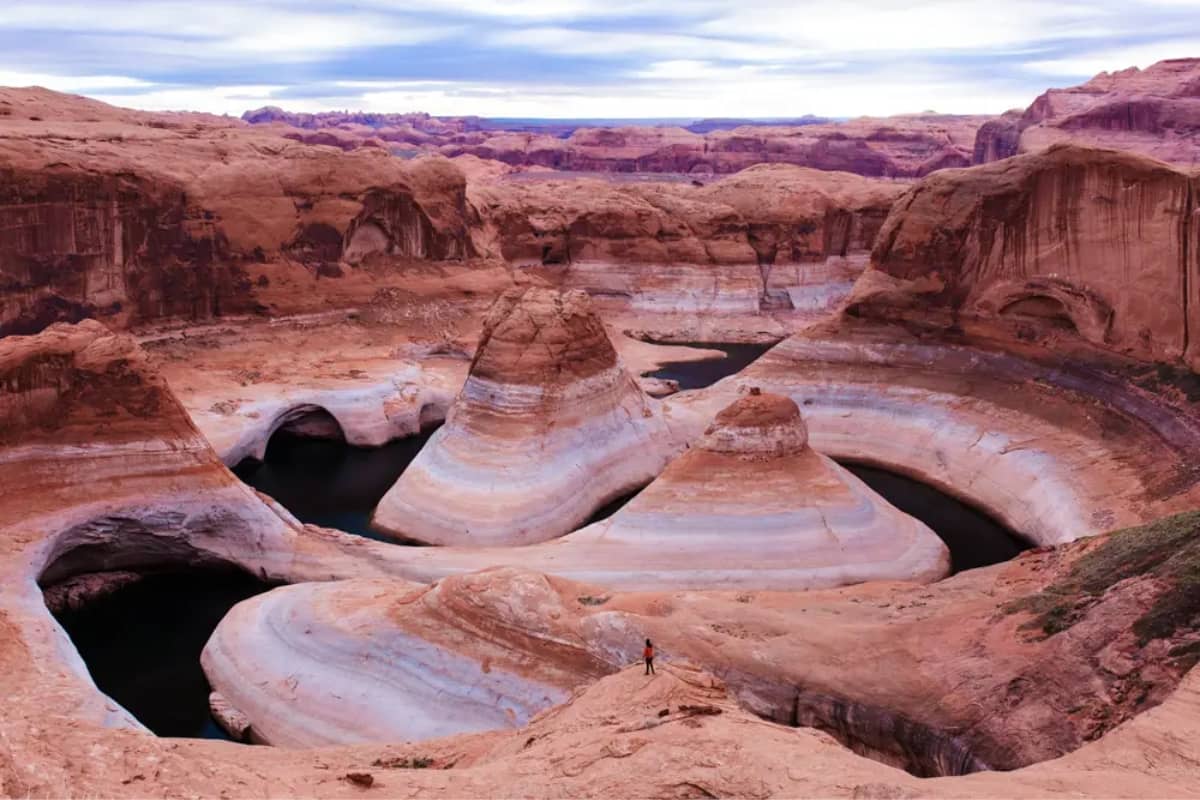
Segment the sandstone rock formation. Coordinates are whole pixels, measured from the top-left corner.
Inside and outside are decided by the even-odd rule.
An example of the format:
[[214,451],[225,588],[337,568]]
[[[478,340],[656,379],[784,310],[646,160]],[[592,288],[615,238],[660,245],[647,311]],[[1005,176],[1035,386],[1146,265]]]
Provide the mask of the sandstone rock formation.
[[1200,57],[1161,61],[1144,70],[1135,67],[1111,73],[1104,72],[1080,86],[1049,90],[1037,98],[1027,109],[984,124],[978,131],[973,163],[982,163],[1022,152],[1034,152],[1062,142],[1124,150],[1191,167],[1200,162]]
[[929,586],[878,582],[838,591],[768,594],[669,593],[615,594],[522,570],[502,569],[447,579],[423,593],[391,580],[288,587],[245,603],[222,622],[204,654],[211,680],[264,732],[277,732],[287,744],[310,744],[426,736],[438,730],[512,727],[567,688],[591,681],[636,659],[641,640],[652,637],[664,668],[686,659],[721,677],[746,706],[775,721],[822,728],[857,751],[924,776],[957,775],[987,769],[1012,769],[1069,752],[1167,699],[1195,660],[1198,628],[1185,609],[1196,608],[1187,574],[1197,555],[1198,517],[1193,513],[1151,526],[981,569]]
[[506,292],[490,310],[470,373],[445,422],[380,503],[372,519],[377,528],[403,538],[433,544],[525,544],[557,537],[577,527],[599,506],[653,479],[677,447],[653,400],[645,396],[620,361],[584,293],[529,289]]
[[399,572],[415,580],[431,580],[502,564],[534,569],[609,588],[628,591],[741,589],[791,591],[844,585],[874,580],[935,581],[950,572],[949,553],[939,538],[923,524],[895,509],[850,473],[808,446],[808,430],[793,400],[752,390],[719,413],[708,430],[641,492],[609,518],[551,542],[507,549],[458,547],[412,549],[394,556]]
[[462,259],[472,254],[463,178],[443,160],[405,163],[371,147],[351,153],[293,143],[270,132],[219,117],[132,112],[48,91],[1,89],[0,102],[0,167],[5,177],[0,212],[0,333],[33,333],[52,321],[98,316],[118,325],[174,317],[192,319],[262,310],[257,296],[270,265],[332,275],[375,254],[394,260]]
[[[596,547],[595,557],[578,559],[581,565],[590,562],[594,581],[608,583],[600,574],[601,564],[613,572],[637,572],[645,577],[619,577],[617,584],[645,588],[689,582],[687,578],[656,575],[687,570],[707,575],[723,586],[749,585],[793,589],[841,585],[879,579],[932,581],[948,574],[949,556],[944,544],[923,524],[897,511],[844,469],[808,446],[808,430],[795,403],[789,397],[752,392],[720,412],[702,440],[669,465],[661,476],[611,518],[569,538],[572,544],[594,541],[618,551],[606,559],[604,547]],[[568,542],[564,542],[556,561],[569,560]]]
[[467,732],[524,727],[538,712],[566,701],[573,691],[618,668],[588,651],[582,631],[569,632],[581,611],[573,585],[532,573],[501,570],[449,578],[431,587],[388,580],[346,581],[285,587],[241,603],[218,625],[201,658],[214,689],[250,720],[254,739],[279,746],[305,747],[362,742],[414,741]]
[[[0,668],[5,676],[6,704],[0,719],[0,788],[14,796],[112,796],[243,793],[360,796],[368,779],[376,790],[417,791],[438,796],[670,793],[701,787],[708,793],[849,796],[924,794],[949,797],[1185,795],[1194,785],[1200,694],[1194,670],[1170,693],[1193,652],[1191,622],[1165,630],[1157,622],[1158,601],[1194,597],[1177,584],[1190,562],[1168,558],[1194,549],[1193,524],[1138,532],[1106,551],[1089,542],[924,586],[879,584],[815,593],[655,593],[615,596],[545,578],[553,593],[531,593],[531,603],[506,603],[539,580],[504,570],[444,582],[459,598],[424,607],[403,628],[432,637],[448,651],[464,646],[451,621],[475,621],[500,658],[521,652],[507,643],[553,638],[577,625],[584,650],[606,664],[632,661],[644,635],[653,637],[661,650],[660,675],[647,681],[638,667],[609,676],[531,721],[528,728],[423,742],[304,751],[236,747],[217,742],[155,739],[94,688],[77,654],[44,608],[37,582],[110,568],[124,572],[174,563],[230,563],[295,582],[396,572],[390,546],[295,526],[229,477],[129,340],[88,323],[0,341],[3,380],[0,519]],[[909,766],[1029,763],[1102,737],[1063,757],[1017,770],[926,782],[854,754],[823,733],[762,723],[737,706],[718,681],[680,663],[681,656],[718,669],[743,703],[769,716],[795,714],[880,759]],[[537,644],[540,661],[520,660],[520,672],[558,665],[582,674],[572,638],[560,650]],[[346,596],[330,607],[370,618]],[[1094,552],[1081,587],[1074,567]],[[1162,405],[1146,416],[1166,425],[1168,406]],[[1138,636],[1148,615],[1156,621],[1144,643]],[[1071,604],[1060,617],[1044,598]],[[386,610],[407,584],[381,599]],[[1138,446],[1149,440],[1121,432]]]
[[1191,374],[1117,357],[1082,343],[1059,343],[1057,352],[1038,343],[1015,340],[1009,333],[965,323],[967,331],[949,334],[937,327],[846,318],[810,327],[775,346],[744,371],[703,390],[664,399],[673,419],[681,421],[689,414],[705,420],[739,392],[753,386],[791,397],[803,410],[814,449],[837,459],[872,464],[915,477],[977,506],[1038,545],[1052,545],[1195,507],[1200,498],[1200,476],[1193,454],[1200,445],[1200,418]]
[[941,172],[922,181],[899,200],[880,233],[869,269],[849,301],[859,314],[998,318],[1010,321],[1017,334],[1028,338],[1068,332],[1095,344],[1148,360],[1177,361],[1200,367],[1200,346],[1193,332],[1200,329],[1200,305],[1196,293],[1200,256],[1195,245],[1200,219],[1200,177],[1140,156],[1064,145],[984,167]]

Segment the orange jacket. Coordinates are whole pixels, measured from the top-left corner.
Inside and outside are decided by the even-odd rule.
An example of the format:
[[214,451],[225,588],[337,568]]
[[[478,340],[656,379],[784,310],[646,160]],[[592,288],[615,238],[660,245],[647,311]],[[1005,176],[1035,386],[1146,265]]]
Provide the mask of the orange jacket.
[[651,646],[649,646],[644,648],[643,654],[645,659],[652,659],[654,656],[654,648]]

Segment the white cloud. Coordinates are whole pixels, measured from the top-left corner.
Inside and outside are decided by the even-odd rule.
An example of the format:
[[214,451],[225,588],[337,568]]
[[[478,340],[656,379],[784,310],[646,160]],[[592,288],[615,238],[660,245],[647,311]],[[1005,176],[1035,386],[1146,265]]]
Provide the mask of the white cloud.
[[115,90],[148,87],[154,85],[149,82],[125,76],[107,75],[56,75],[45,73],[0,70],[0,85],[9,86],[39,86],[57,91],[74,93],[101,90]]
[[245,110],[278,103],[273,95],[287,87],[264,85],[248,85],[244,86],[219,86],[200,88],[177,88],[173,87],[153,88],[148,91],[108,95],[101,92],[88,92],[89,96],[112,105],[155,111],[195,111],[239,116]]
[[1100,5],[1073,0],[1051,3],[1028,0],[927,0],[923,2],[896,2],[892,0],[842,0],[838,3],[760,1],[739,4],[718,17],[699,25],[697,30],[716,35],[754,37],[765,42],[790,42],[794,53],[842,53],[892,51],[914,52],[979,50],[983,48],[1020,49],[1032,41],[1047,38],[1072,38],[1112,33],[1108,15]]
[[[233,55],[255,56],[264,60],[313,61],[335,51],[386,45],[409,45],[438,40],[459,31],[457,26],[424,22],[417,18],[357,10],[327,11],[290,8],[263,3],[209,2],[201,9],[191,2],[118,3],[96,4],[28,2],[24,0],[8,0],[0,14],[0,28],[79,32],[84,34],[114,36],[113,46],[133,43],[156,53],[171,52],[183,61],[211,61]],[[119,35],[135,37],[124,42]]]
[[985,113],[1028,104],[1036,94],[993,90],[970,81],[949,81],[934,74],[906,75],[795,75],[760,69],[749,79],[737,69],[724,70],[703,64],[673,64],[659,67],[653,79],[582,88],[564,82],[522,87],[490,82],[369,82],[363,87],[333,87],[327,95],[300,98],[282,97],[285,86],[222,86],[201,89],[159,88],[117,95],[93,94],[105,102],[153,110],[187,109],[237,115],[249,108],[277,104],[297,112],[346,108],[371,112],[424,111],[438,115],[477,115],[497,117],[572,117],[645,118],[727,116],[750,117],[788,117],[811,113],[830,116],[884,115],[919,111],[932,107],[944,113]]
[[[35,84],[94,95],[119,104],[158,109],[186,108],[231,113],[270,103],[302,111],[334,108],[507,116],[605,117],[859,115],[921,110],[989,113],[1026,104],[1050,84],[1070,84],[1095,73],[1200,51],[1200,0],[686,0],[213,0],[201,6],[182,0],[0,0],[0,83]],[[375,61],[368,54],[375,47],[411,48]],[[238,78],[263,85],[233,87]],[[30,31],[38,41],[22,48]]]
[[485,40],[490,44],[569,56],[647,56],[652,58],[703,59],[712,58],[751,61],[779,61],[791,59],[799,55],[794,47],[783,43],[745,42],[713,36],[699,36],[674,33],[655,33],[612,31],[598,32],[565,27],[541,26],[497,31],[485,35]]

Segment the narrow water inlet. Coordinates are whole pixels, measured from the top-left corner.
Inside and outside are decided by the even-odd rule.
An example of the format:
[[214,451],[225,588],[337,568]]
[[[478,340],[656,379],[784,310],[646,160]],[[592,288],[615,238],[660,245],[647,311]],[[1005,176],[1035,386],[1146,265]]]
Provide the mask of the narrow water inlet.
[[230,739],[213,719],[209,710],[210,687],[199,662],[201,651],[222,618],[235,604],[275,587],[245,572],[226,568],[149,573],[84,603],[53,611],[75,646],[99,690],[117,702],[157,736]]
[[433,434],[435,427],[418,434],[393,441],[374,449],[347,445],[343,440],[303,436],[288,430],[279,430],[270,440],[263,461],[248,458],[235,466],[233,471],[242,481],[276,500],[302,522],[333,528],[368,538],[395,543],[394,539],[382,536],[370,527],[369,522],[374,509]]
[[681,346],[723,351],[725,356],[688,361],[664,362],[658,369],[643,373],[643,377],[677,381],[680,390],[687,390],[704,388],[744,369],[771,348],[774,344],[755,344],[735,343],[715,344],[695,342],[672,343]]
[[943,540],[950,551],[953,573],[1008,561],[1033,545],[988,515],[926,483],[878,467],[852,462],[838,462],[899,510],[921,521]]

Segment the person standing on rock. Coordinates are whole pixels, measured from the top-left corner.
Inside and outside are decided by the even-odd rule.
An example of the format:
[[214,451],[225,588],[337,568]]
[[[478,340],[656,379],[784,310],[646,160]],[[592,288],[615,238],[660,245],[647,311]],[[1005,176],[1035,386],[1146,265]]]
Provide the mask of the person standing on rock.
[[645,675],[656,674],[653,666],[654,654],[654,649],[651,640],[647,638],[645,641],[645,645],[643,654],[645,665]]

